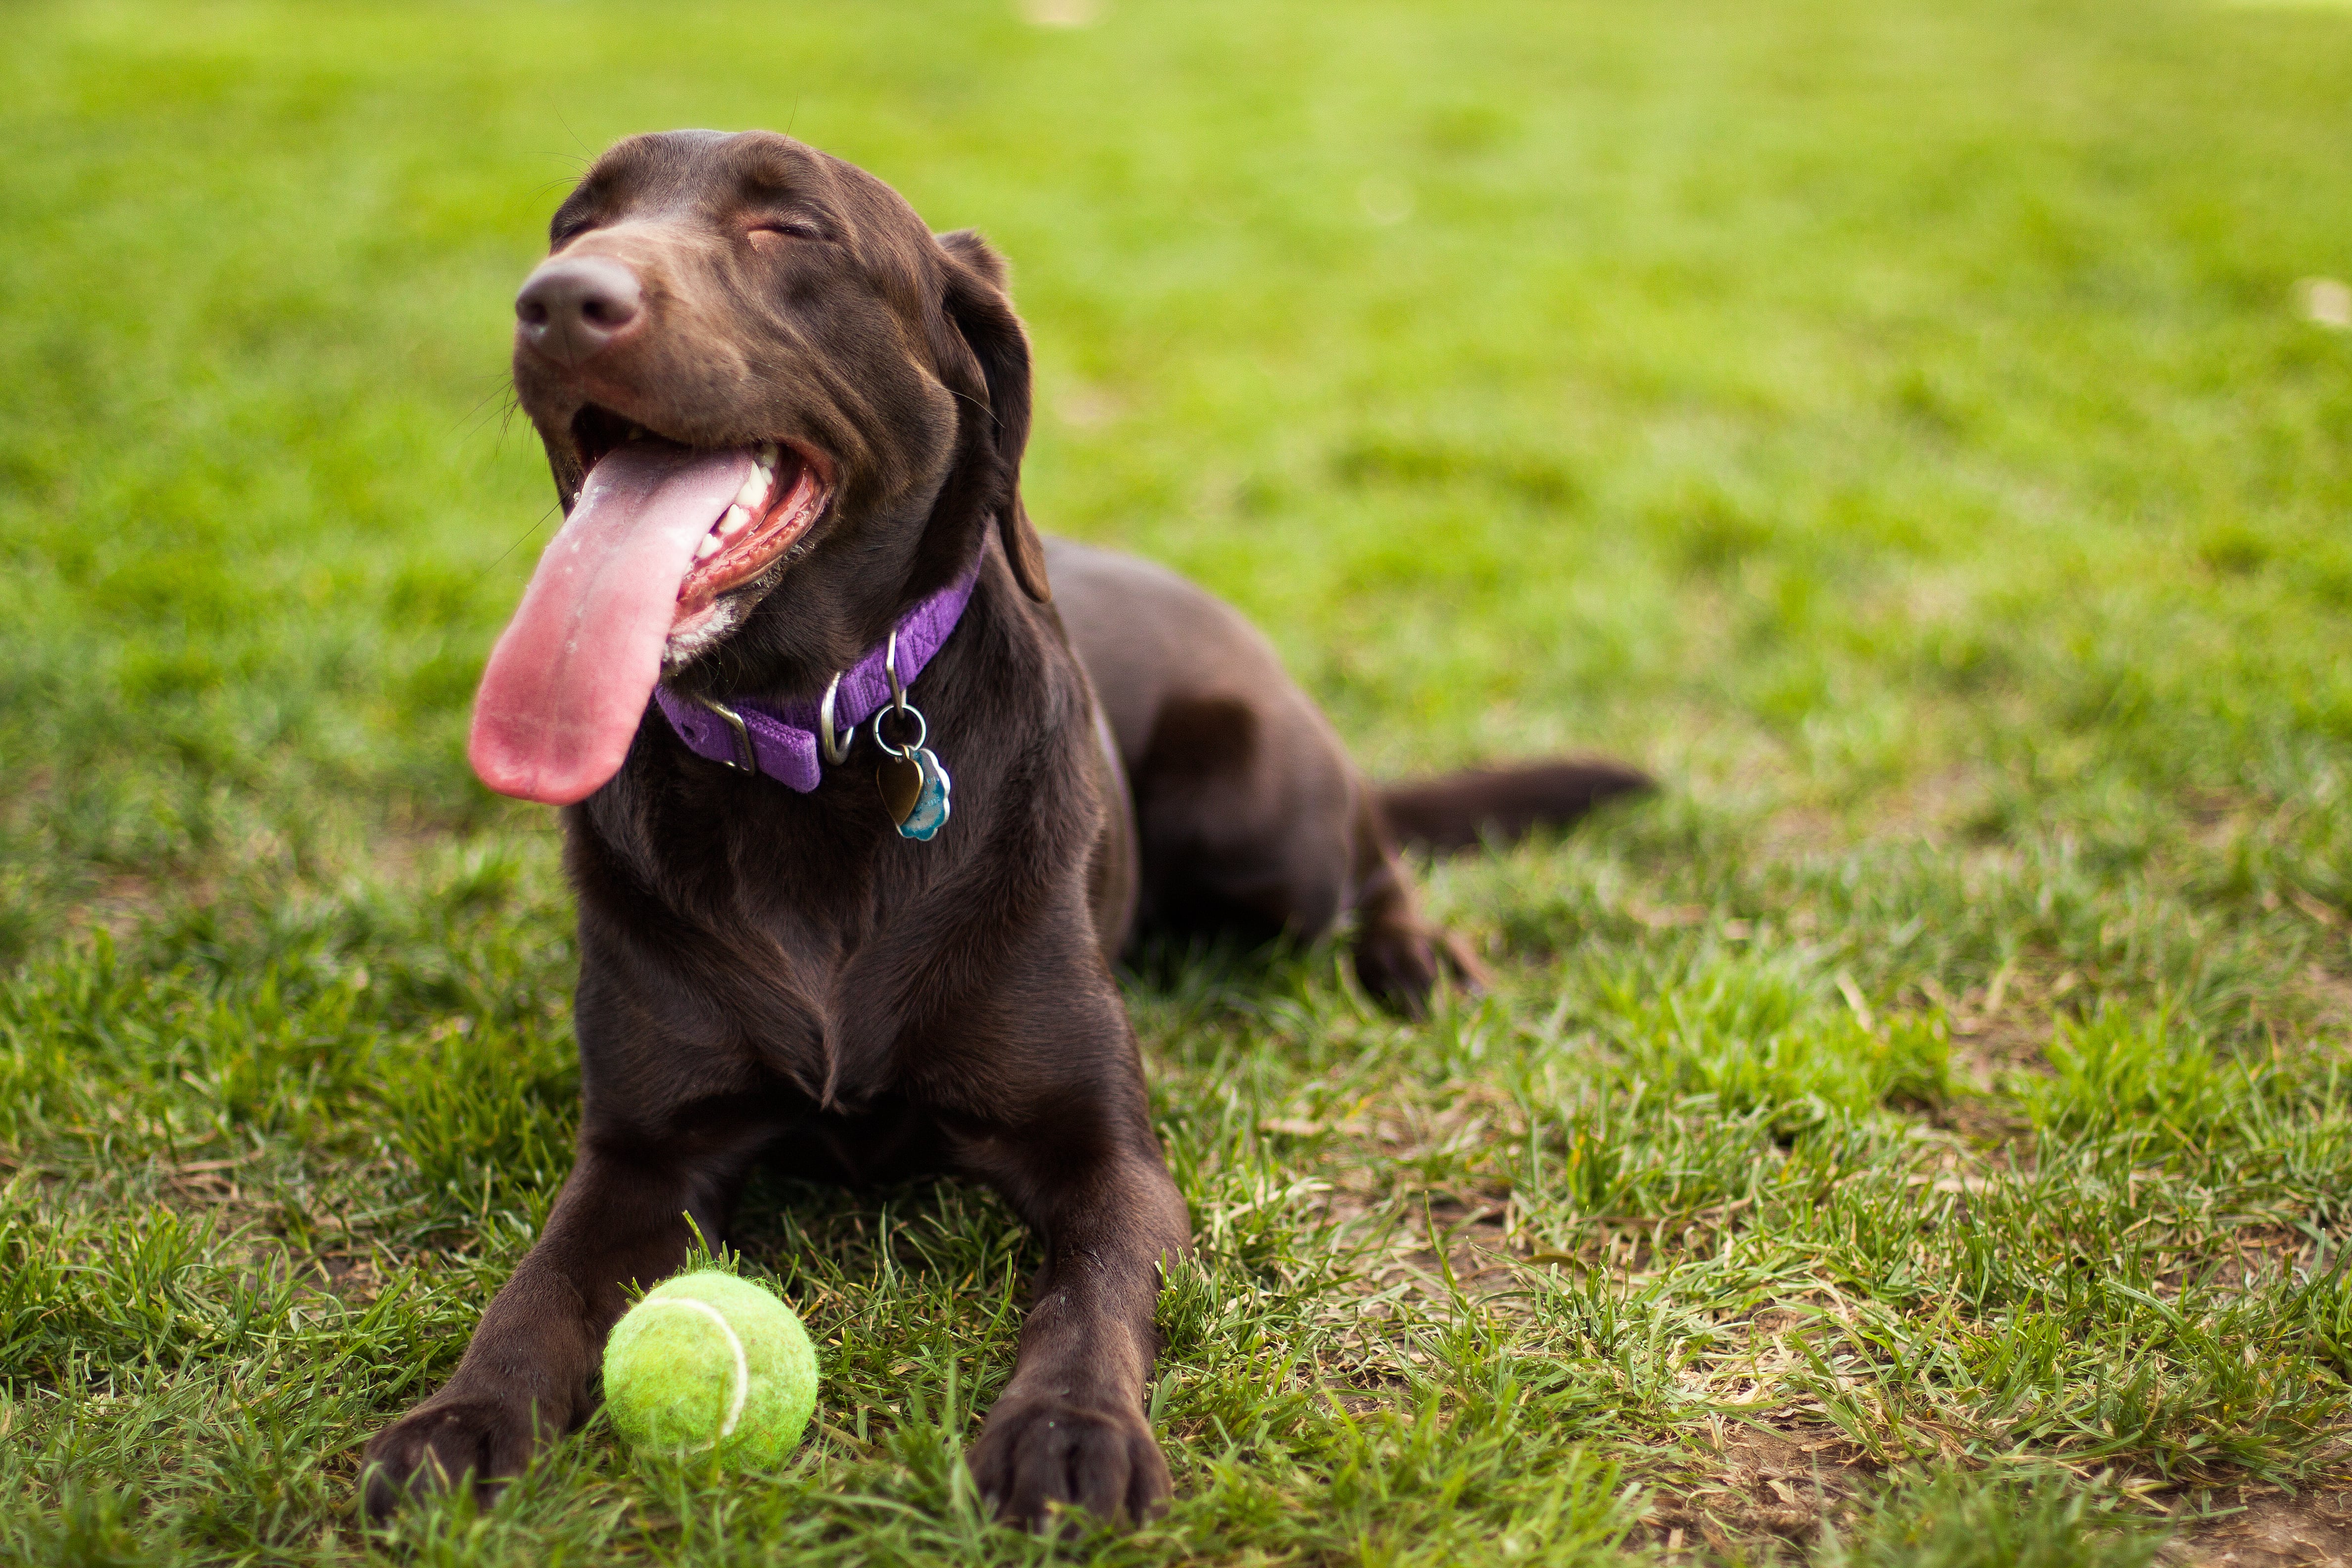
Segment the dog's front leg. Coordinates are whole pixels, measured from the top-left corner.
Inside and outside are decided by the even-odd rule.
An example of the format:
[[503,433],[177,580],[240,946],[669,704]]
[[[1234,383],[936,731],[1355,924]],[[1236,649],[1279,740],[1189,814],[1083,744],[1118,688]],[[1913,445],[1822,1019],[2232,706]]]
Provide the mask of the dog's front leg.
[[[1191,1252],[1188,1213],[1147,1124],[1139,1068],[1097,1106],[1064,1099],[1048,1121],[975,1142],[973,1164],[994,1182],[1045,1239],[1048,1252],[1022,1333],[1013,1378],[992,1409],[969,1459],[979,1488],[1006,1519],[1034,1526],[1045,1523],[1056,1506],[1079,1507],[1105,1520],[1139,1521],[1160,1510],[1171,1491],[1170,1472],[1145,1415],[1144,1395],[1158,1342],[1153,1319],[1161,1266]],[[1129,1035],[1120,1047],[1132,1063],[1134,1047]]]
[[632,1279],[648,1285],[674,1272],[685,1261],[691,1234],[687,1214],[714,1244],[722,1237],[726,1208],[751,1150],[747,1147],[717,1160],[706,1146],[696,1159],[656,1155],[640,1148],[602,1148],[590,1135],[540,1237],[485,1312],[459,1365],[443,1389],[376,1436],[367,1447],[366,1500],[370,1514],[383,1518],[411,1490],[453,1487],[467,1475],[486,1499],[501,1480],[521,1472],[538,1447],[584,1420],[604,1339],[627,1305],[624,1289]]

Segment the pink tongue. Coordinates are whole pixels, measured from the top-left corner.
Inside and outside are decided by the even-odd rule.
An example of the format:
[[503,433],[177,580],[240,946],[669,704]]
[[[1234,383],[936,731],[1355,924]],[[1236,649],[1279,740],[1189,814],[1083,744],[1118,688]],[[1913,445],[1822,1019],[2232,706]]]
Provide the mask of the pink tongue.
[[483,782],[503,795],[566,805],[590,795],[619,770],[659,676],[661,651],[674,619],[678,587],[694,562],[696,548],[753,469],[749,449],[707,452],[635,441],[610,453],[592,470],[565,524],[545,551],[516,615],[491,654],[477,699],[468,746],[469,761]]

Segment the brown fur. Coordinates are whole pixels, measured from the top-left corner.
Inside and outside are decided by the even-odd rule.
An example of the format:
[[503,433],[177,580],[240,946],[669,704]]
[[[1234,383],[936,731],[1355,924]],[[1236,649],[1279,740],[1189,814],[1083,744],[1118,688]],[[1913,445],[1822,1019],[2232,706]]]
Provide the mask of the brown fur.
[[1400,842],[1436,850],[1473,848],[1487,838],[1510,841],[1541,826],[1570,821],[1610,799],[1651,789],[1653,781],[1636,770],[1601,758],[1533,764],[1511,769],[1471,771],[1418,784],[1383,788],[1379,795],[1381,813]]
[[[838,478],[830,512],[773,570],[739,590],[735,629],[670,678],[684,691],[777,701],[813,696],[978,552],[983,566],[963,622],[910,690],[955,781],[953,821],[929,845],[898,839],[880,807],[870,738],[807,795],[696,757],[650,712],[617,776],[563,816],[567,868],[579,897],[581,965],[575,1008],[585,1103],[577,1162],[537,1243],[491,1304],[449,1384],[369,1445],[368,1504],[380,1514],[416,1485],[494,1484],[590,1412],[600,1350],[633,1282],[653,1283],[683,1262],[693,1226],[716,1242],[755,1163],[854,1183],[950,1170],[995,1184],[1046,1245],[1014,1371],[970,1456],[980,1488],[1007,1517],[1039,1523],[1059,1505],[1140,1519],[1169,1495],[1169,1470],[1143,1415],[1160,1267],[1190,1249],[1189,1219],[1150,1130],[1139,1055],[1109,963],[1143,925],[1206,922],[1313,937],[1353,919],[1360,974],[1377,995],[1411,1008],[1466,957],[1422,922],[1381,809],[1324,720],[1239,616],[1170,574],[1118,555],[1038,541],[1017,490],[1029,415],[1029,353],[995,258],[971,234],[934,238],[894,192],[856,169],[778,135],[684,132],[625,141],[601,159],[553,219],[554,255],[623,264],[642,282],[644,315],[593,353],[565,363],[519,343],[515,380],[568,509],[592,460],[631,423],[698,447],[788,439],[822,454]],[[1597,792],[1486,783],[1415,795],[1414,831],[1436,843],[1575,815]]]

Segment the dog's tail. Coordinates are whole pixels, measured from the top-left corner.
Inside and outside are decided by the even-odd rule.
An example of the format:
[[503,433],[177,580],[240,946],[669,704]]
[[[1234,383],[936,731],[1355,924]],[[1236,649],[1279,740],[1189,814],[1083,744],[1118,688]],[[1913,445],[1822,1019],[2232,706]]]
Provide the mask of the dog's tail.
[[1381,787],[1376,793],[1389,828],[1402,843],[1438,851],[1475,847],[1489,837],[1514,841],[1537,828],[1570,824],[1608,799],[1654,790],[1655,780],[1634,768],[1604,759],[1558,760],[1496,770],[1470,770],[1420,782]]

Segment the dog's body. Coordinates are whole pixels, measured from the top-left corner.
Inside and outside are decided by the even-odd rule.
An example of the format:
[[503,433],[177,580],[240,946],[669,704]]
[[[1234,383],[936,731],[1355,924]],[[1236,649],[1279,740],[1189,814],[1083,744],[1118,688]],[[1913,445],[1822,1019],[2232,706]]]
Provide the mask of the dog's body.
[[[1567,817],[1644,781],[1607,764],[1475,776],[1383,798],[1359,777],[1328,723],[1238,615],[1166,572],[1109,552],[1038,542],[1016,491],[1028,416],[1028,354],[992,257],[969,235],[936,241],[878,181],[779,136],[687,132],[623,142],[556,215],[556,256],[524,289],[516,380],[572,515],[485,679],[474,757],[494,785],[564,805],[568,868],[579,894],[581,971],[575,1010],[586,1105],[577,1163],[539,1240],[489,1308],[449,1384],[371,1444],[370,1505],[383,1511],[411,1484],[504,1478],[589,1411],[599,1350],[634,1281],[650,1284],[681,1264],[694,1226],[716,1242],[756,1161],[852,1182],[946,1170],[992,1183],[1047,1245],[1015,1370],[971,1456],[977,1479],[1007,1516],[1036,1522],[1059,1503],[1140,1518],[1169,1493],[1169,1472],[1142,1413],[1160,1265],[1189,1249],[1189,1222],[1150,1126],[1139,1058],[1109,964],[1139,928],[1205,924],[1314,937],[1352,919],[1359,973],[1376,995],[1409,1009],[1465,957],[1421,923],[1388,821],[1437,844]],[[953,817],[933,842],[902,839],[884,808],[870,730],[805,793],[697,755],[645,698],[650,679],[712,701],[808,700],[976,561],[979,574],[960,621],[908,692],[953,778]],[[738,532],[684,543],[696,552],[643,657],[574,669],[604,592],[651,604],[643,586],[541,585],[604,544],[634,551],[651,526],[584,482],[613,451],[667,473],[709,468],[761,442],[797,487]]]

